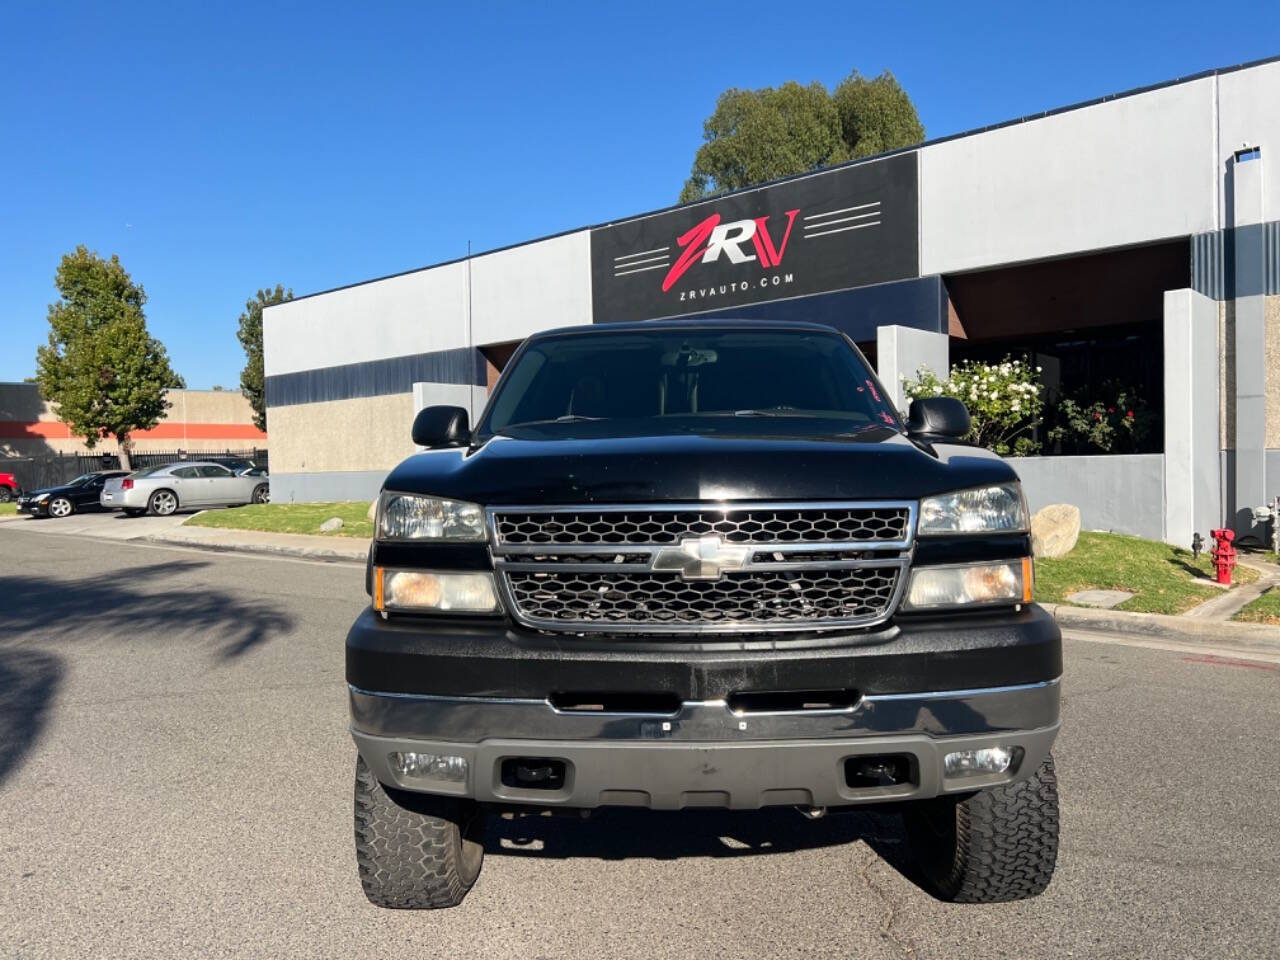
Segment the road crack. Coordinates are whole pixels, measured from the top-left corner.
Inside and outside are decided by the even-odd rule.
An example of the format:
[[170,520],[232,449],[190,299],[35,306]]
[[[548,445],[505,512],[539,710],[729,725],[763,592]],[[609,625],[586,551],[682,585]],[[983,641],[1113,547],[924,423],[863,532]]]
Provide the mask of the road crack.
[[864,864],[858,871],[859,878],[870,892],[882,903],[884,910],[879,931],[881,937],[893,945],[904,957],[918,957],[917,947],[911,939],[900,936],[895,928],[904,916],[901,903],[886,890],[873,880],[872,871],[882,859],[870,846],[866,845],[868,856]]

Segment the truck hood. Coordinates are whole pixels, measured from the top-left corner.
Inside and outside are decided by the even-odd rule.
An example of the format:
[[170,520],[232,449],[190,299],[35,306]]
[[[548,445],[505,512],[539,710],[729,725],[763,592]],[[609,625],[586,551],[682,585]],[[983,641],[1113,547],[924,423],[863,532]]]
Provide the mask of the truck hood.
[[989,451],[969,446],[919,444],[894,431],[882,429],[855,436],[829,438],[691,433],[675,435],[523,439],[497,435],[478,448],[429,451],[408,458],[390,473],[384,489],[441,496],[489,505],[506,505],[774,500],[912,499],[958,489],[1018,479],[1012,468]]

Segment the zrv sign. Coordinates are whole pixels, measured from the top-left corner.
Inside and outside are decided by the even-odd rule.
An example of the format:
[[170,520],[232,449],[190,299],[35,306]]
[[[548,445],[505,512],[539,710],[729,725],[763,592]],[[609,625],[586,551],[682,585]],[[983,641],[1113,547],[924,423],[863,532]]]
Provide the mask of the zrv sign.
[[909,153],[758,189],[592,230],[593,321],[618,322],[677,316],[918,276],[916,157]]

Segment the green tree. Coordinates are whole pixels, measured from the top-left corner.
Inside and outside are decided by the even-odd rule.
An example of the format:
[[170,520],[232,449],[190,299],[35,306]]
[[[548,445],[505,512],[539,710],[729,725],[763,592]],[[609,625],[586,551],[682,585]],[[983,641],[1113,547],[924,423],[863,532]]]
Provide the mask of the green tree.
[[856,158],[919,143],[925,134],[910,98],[888,71],[870,80],[855,71],[831,92],[818,82],[803,86],[791,80],[777,88],[746,90],[731,88],[720,96],[713,113],[704,124],[704,142],[697,151],[690,176],[679,195],[683,203]]
[[107,261],[82,245],[62,258],[54,278],[61,298],[47,309],[50,328],[48,344],[37,349],[37,378],[42,396],[56,406],[59,418],[93,450],[99,440],[113,435],[119,443],[122,468],[130,468],[131,434],[155,427],[168,410],[167,390],[184,387],[184,380],[172,370],[163,344],[148,334],[143,308],[147,298],[142,287],[134,283],[115,254]]
[[832,98],[839,115],[842,137],[851,158],[859,158],[914,145],[923,141],[925,133],[912,100],[888,70],[873,78],[866,78],[855,70],[834,89]]
[[241,374],[241,391],[250,402],[254,412],[254,423],[260,430],[266,430],[265,382],[263,356],[263,308],[294,299],[293,289],[285,290],[278,283],[273,290],[258,290],[254,298],[247,301],[244,312],[239,316],[237,336],[246,354],[246,364]]

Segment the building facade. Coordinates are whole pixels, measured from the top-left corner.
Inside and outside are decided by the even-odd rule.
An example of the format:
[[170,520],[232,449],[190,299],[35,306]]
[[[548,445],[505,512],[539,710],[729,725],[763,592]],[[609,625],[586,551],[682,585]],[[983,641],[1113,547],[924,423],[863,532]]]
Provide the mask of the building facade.
[[[170,390],[167,394],[170,407],[164,419],[155,428],[133,434],[133,449],[140,453],[181,450],[193,453],[245,449],[267,449],[267,435],[254,425],[252,407],[240,392],[203,390]],[[4,458],[37,458],[54,454],[84,453],[86,449],[84,439],[71,433],[70,428],[59,420],[53,406],[41,398],[38,388],[34,383],[0,383],[0,465]],[[93,452],[115,454],[118,449],[115,439],[109,438],[98,443]]]
[[1098,455],[1045,440],[1041,455],[1016,460],[1033,506],[1066,501],[1082,507],[1085,525],[1184,543],[1224,521],[1250,533],[1250,509],[1280,492],[1280,59],[1215,71],[1031,117],[680,207],[649,213],[273,305],[264,314],[266,389],[272,438],[272,496],[277,502],[371,498],[390,468],[413,450],[408,431],[415,410],[430,403],[455,403],[477,415],[514,346],[531,333],[559,326],[670,317],[717,316],[815,320],[842,329],[865,350],[891,389],[924,366],[942,373],[952,361],[1033,356],[1050,395],[1080,398],[1123,387],[1125,401],[1139,403],[1150,429],[1123,452]]

